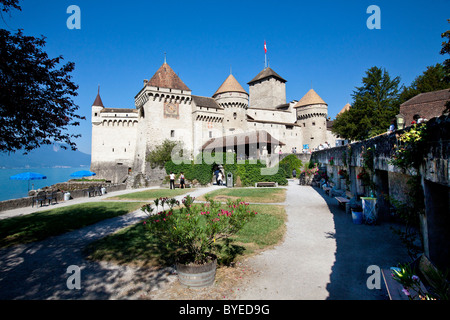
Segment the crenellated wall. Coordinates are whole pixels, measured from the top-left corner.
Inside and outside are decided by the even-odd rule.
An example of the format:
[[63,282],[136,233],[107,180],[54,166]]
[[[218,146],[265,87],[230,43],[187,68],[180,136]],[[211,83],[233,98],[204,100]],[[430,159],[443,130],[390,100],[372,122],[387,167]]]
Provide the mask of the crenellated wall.
[[[421,225],[425,254],[436,264],[443,267],[450,267],[450,252],[448,244],[450,243],[450,185],[449,176],[450,172],[449,161],[450,148],[449,144],[450,130],[450,119],[447,115],[431,119],[426,123],[427,127],[426,147],[423,151],[426,157],[419,171],[424,192],[424,199],[426,214],[421,219]],[[385,134],[366,140],[350,144],[346,146],[332,148],[313,152],[310,161],[319,163],[321,167],[326,168],[327,174],[336,186],[345,187],[340,180],[338,174],[339,169],[346,169],[349,174],[350,181],[349,190],[352,195],[363,195],[368,196],[370,191],[368,187],[361,185],[361,181],[356,178],[359,172],[361,172],[364,159],[362,155],[362,151],[372,147],[373,153],[373,170],[374,196],[377,197],[378,214],[381,221],[390,218],[390,206],[383,194],[403,202],[407,200],[409,174],[388,163],[394,151],[394,146],[398,144],[398,136],[412,127],[408,127],[390,134]]]

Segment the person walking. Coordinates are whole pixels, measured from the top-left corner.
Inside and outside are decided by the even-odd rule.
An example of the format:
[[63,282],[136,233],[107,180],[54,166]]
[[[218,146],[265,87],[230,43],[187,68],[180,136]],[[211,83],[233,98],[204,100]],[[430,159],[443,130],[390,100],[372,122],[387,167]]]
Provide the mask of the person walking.
[[292,175],[295,180],[296,177],[296,169],[294,168],[292,172]]
[[184,174],[185,173],[181,172],[180,179],[180,188],[183,189],[185,188],[185,179]]
[[175,189],[174,180],[175,182],[175,174],[172,172],[171,172],[169,177],[170,179],[170,189]]
[[219,170],[218,177],[218,183],[221,187],[222,186],[222,182],[223,178],[222,174]]

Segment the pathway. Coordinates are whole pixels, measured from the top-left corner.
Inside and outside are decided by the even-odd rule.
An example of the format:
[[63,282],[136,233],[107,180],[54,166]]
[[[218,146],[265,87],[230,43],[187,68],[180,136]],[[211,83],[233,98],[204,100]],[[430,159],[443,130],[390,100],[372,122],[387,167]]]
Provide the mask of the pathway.
[[[24,245],[19,245],[9,248],[0,249],[0,300],[19,299],[137,299],[148,292],[161,287],[175,279],[169,276],[171,269],[165,269],[157,273],[151,272],[146,268],[139,268],[85,260],[81,250],[89,243],[101,238],[122,228],[139,222],[146,215],[140,209],[126,215],[102,221],[90,226],[41,241]],[[67,281],[72,274],[67,272],[67,268],[72,265],[80,267],[82,284],[81,289],[68,290]],[[26,214],[42,210],[42,208],[24,208],[20,210],[13,210],[3,213],[2,216]],[[100,201],[100,197],[74,199],[58,205],[59,206],[69,205],[85,202]],[[194,198],[218,188],[215,186],[206,188],[197,189],[188,193]],[[128,190],[108,193],[108,197],[133,192],[141,190]],[[180,200],[186,195],[181,195],[174,198]]]
[[[368,290],[366,283],[369,276],[366,272],[368,266],[375,265],[385,268],[407,259],[398,240],[389,228],[390,224],[386,223],[376,226],[354,225],[350,216],[338,207],[334,200],[315,188],[300,185],[290,180],[285,205],[287,216],[287,231],[283,243],[246,261],[257,273],[244,283],[236,299],[266,300],[309,299],[313,300],[334,299],[387,299],[384,289]],[[139,221],[144,217],[144,213],[138,210],[129,214],[100,222],[91,226],[38,242],[0,250],[0,299],[140,299],[153,290],[163,288],[176,279],[170,268],[150,273],[149,269],[89,261],[83,258],[82,250],[88,243]],[[80,266],[82,285],[80,290],[69,290],[66,283],[71,274],[67,273],[67,268],[72,265]],[[218,188],[214,186],[194,190],[190,196],[196,197]],[[86,201],[99,201],[97,197],[72,200],[61,206]],[[25,209],[14,213],[32,213],[34,209]],[[112,196],[137,190],[108,193]],[[184,195],[175,197],[181,199]]]

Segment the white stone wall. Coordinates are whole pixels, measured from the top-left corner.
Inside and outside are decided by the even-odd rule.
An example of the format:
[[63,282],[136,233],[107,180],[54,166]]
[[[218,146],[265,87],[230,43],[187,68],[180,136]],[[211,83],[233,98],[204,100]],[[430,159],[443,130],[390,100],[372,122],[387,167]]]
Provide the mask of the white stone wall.
[[249,86],[249,108],[255,108],[270,109],[282,104],[286,104],[286,92],[285,83],[278,80],[274,78],[270,78],[260,82],[255,83]]

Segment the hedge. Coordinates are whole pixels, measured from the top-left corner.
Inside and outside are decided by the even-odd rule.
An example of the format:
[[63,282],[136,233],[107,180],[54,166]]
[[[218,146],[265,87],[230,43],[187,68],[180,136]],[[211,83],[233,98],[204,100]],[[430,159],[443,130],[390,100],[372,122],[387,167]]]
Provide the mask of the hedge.
[[225,177],[229,171],[233,174],[234,182],[235,184],[238,176],[239,177],[243,186],[254,186],[256,182],[276,182],[280,185],[287,185],[286,172],[284,168],[280,166],[275,174],[271,175],[261,175],[261,169],[266,168],[266,165],[258,160],[256,163],[252,163],[248,160],[243,163],[237,163],[235,154],[233,154],[233,159],[232,163],[226,163],[227,158],[226,157],[231,155],[224,153],[211,154],[217,160],[211,164],[206,163],[204,159],[199,160],[202,155],[198,155],[197,161],[191,161],[188,163],[175,164],[171,159],[165,163],[165,169],[167,173],[173,172],[178,176],[182,171],[184,174],[186,179],[192,181],[197,180],[202,186],[212,182],[214,169],[217,164],[222,164],[224,169]]

